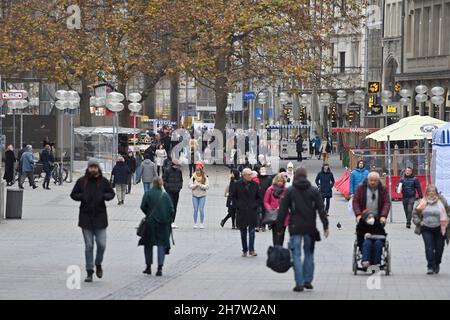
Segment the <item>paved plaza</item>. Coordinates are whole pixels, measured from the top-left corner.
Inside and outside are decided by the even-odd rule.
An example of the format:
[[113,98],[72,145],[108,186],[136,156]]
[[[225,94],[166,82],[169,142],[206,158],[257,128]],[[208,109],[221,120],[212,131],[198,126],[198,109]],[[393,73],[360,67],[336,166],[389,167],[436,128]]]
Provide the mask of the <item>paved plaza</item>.
[[[51,191],[39,189],[33,191],[25,184],[23,220],[2,220],[0,228],[0,299],[225,299],[257,300],[264,299],[448,299],[450,295],[450,268],[449,253],[445,251],[440,275],[425,275],[426,264],[422,239],[414,234],[413,229],[406,229],[403,210],[400,202],[393,202],[393,222],[387,226],[392,252],[392,275],[380,275],[380,289],[369,289],[367,285],[368,275],[360,273],[356,276],[352,274],[351,262],[355,222],[347,210],[347,202],[335,192],[332,202],[330,216],[330,237],[316,244],[315,254],[316,270],[313,291],[298,293],[291,292],[294,285],[292,270],[284,274],[277,274],[266,267],[266,251],[272,240],[271,232],[257,233],[256,242],[257,257],[242,258],[239,232],[231,229],[231,221],[222,229],[218,223],[226,213],[224,191],[228,178],[228,172],[224,167],[212,166],[206,169],[211,181],[206,204],[206,230],[193,229],[191,194],[187,186],[187,172],[184,168],[185,185],[181,193],[177,219],[180,228],[174,231],[175,245],[166,260],[163,277],[146,276],[141,273],[144,267],[143,247],[138,247],[135,228],[142,217],[139,207],[143,192],[142,184],[136,185],[126,200],[124,206],[117,206],[116,199],[108,203],[109,221],[107,249],[104,264],[105,277],[90,284],[82,282],[80,290],[68,290],[66,284],[68,266],[80,265],[84,280],[84,248],[81,231],[77,226],[78,204],[68,197],[73,185],[53,186]],[[305,161],[312,181],[320,168],[321,162],[316,160]],[[343,171],[337,158],[332,158],[331,165],[337,179]],[[343,228],[339,231],[336,226],[339,221]]]

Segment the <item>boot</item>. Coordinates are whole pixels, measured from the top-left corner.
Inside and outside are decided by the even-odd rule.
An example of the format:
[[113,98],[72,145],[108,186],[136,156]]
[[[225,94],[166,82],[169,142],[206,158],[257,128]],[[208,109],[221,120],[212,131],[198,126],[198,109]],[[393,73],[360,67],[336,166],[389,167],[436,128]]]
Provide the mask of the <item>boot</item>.
[[157,276],[162,276],[162,267],[164,266],[160,265],[159,264],[158,269],[156,275]]
[[147,265],[145,270],[142,272],[145,274],[151,275],[151,265]]
[[87,276],[84,281],[87,282],[91,282],[93,281],[93,277],[94,271],[92,270],[87,270]]
[[101,265],[97,265],[96,268],[96,274],[98,278],[102,278],[103,276],[103,272],[102,267]]

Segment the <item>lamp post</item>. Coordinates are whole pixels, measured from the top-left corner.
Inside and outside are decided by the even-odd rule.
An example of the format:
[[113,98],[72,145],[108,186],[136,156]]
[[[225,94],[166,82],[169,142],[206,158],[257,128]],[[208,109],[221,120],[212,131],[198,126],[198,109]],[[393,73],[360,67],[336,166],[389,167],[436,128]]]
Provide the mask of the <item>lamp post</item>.
[[73,118],[75,110],[79,108],[80,106],[80,97],[77,91],[69,91],[69,95],[70,107],[69,105],[70,113],[70,135],[71,133],[70,140],[70,159],[69,182],[73,182],[74,160],[74,129]]
[[[406,106],[410,106],[411,104],[411,98],[412,94],[411,90],[407,89],[401,89],[400,92],[399,91],[401,97],[399,101],[401,106],[403,107]],[[413,113],[412,111],[411,113]],[[403,112],[402,113],[403,115]]]
[[264,92],[260,92],[258,95],[258,102],[262,107],[261,122],[261,126],[264,130],[265,124],[265,105],[267,101],[267,94]]
[[330,102],[331,98],[329,93],[322,93],[319,98],[319,102],[321,105],[323,109],[322,115],[323,119],[323,135],[327,137],[328,139],[328,107],[330,104]]
[[427,93],[428,89],[427,86],[423,85],[418,85],[415,89],[416,93],[417,93],[415,97],[416,102],[420,104],[419,115],[423,115],[423,103],[424,103],[428,100],[428,96]]
[[124,99],[124,94],[117,92],[111,92],[107,94],[106,105],[107,108],[114,113],[113,120],[113,139],[112,162],[112,169],[115,163],[118,150],[118,113],[124,109],[124,106],[122,102]]
[[[139,113],[142,108],[142,106],[140,102],[142,98],[141,94],[137,93],[130,93],[128,96],[128,101],[132,102],[128,105],[128,109],[133,113],[133,127],[135,131],[136,129],[136,117],[137,113]],[[134,145],[136,148],[136,143],[137,137],[136,139],[136,135],[134,132]]]

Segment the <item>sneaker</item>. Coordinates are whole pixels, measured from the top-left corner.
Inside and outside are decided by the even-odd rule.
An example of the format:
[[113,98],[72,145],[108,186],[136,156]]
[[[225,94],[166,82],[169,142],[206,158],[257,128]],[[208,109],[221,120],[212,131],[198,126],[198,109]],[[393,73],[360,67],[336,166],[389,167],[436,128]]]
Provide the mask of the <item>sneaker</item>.
[[440,266],[438,264],[436,267],[435,265],[434,272],[436,274],[438,274],[440,270]]
[[250,251],[249,256],[251,256],[256,257],[257,255],[258,254],[254,251]]
[[88,270],[87,272],[87,276],[84,281],[85,282],[89,282],[87,283],[93,282],[93,275],[94,271],[92,270]]
[[305,287],[303,288],[308,289],[312,290],[313,289],[313,285],[310,283],[306,283],[305,281],[304,286]]
[[174,223],[171,224],[172,229],[176,229],[179,227]]
[[102,267],[101,265],[97,265],[96,268],[96,275],[98,278],[102,278],[103,276],[103,272]]
[[304,290],[304,286],[298,286],[298,285],[294,287],[293,290],[295,292],[303,292]]
[[204,225],[202,224],[201,223],[199,228],[201,229],[205,229]]
[[196,224],[194,224],[193,228],[196,229],[198,229],[198,225]]
[[427,275],[431,275],[435,273],[435,271],[433,269],[429,268],[428,267],[427,274]]
[[241,257],[247,257],[247,252],[242,252]]

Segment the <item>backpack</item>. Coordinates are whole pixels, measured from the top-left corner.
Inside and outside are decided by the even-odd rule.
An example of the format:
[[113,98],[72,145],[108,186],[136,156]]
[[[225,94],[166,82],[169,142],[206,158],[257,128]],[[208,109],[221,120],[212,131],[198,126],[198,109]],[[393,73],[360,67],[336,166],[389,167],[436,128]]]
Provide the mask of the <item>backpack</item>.
[[332,149],[331,151],[331,145],[328,141],[325,149],[325,150],[327,153],[331,153]]
[[267,253],[268,255],[266,266],[278,273],[285,273],[291,268],[292,264],[291,259],[291,255],[289,249],[278,246],[270,246]]

